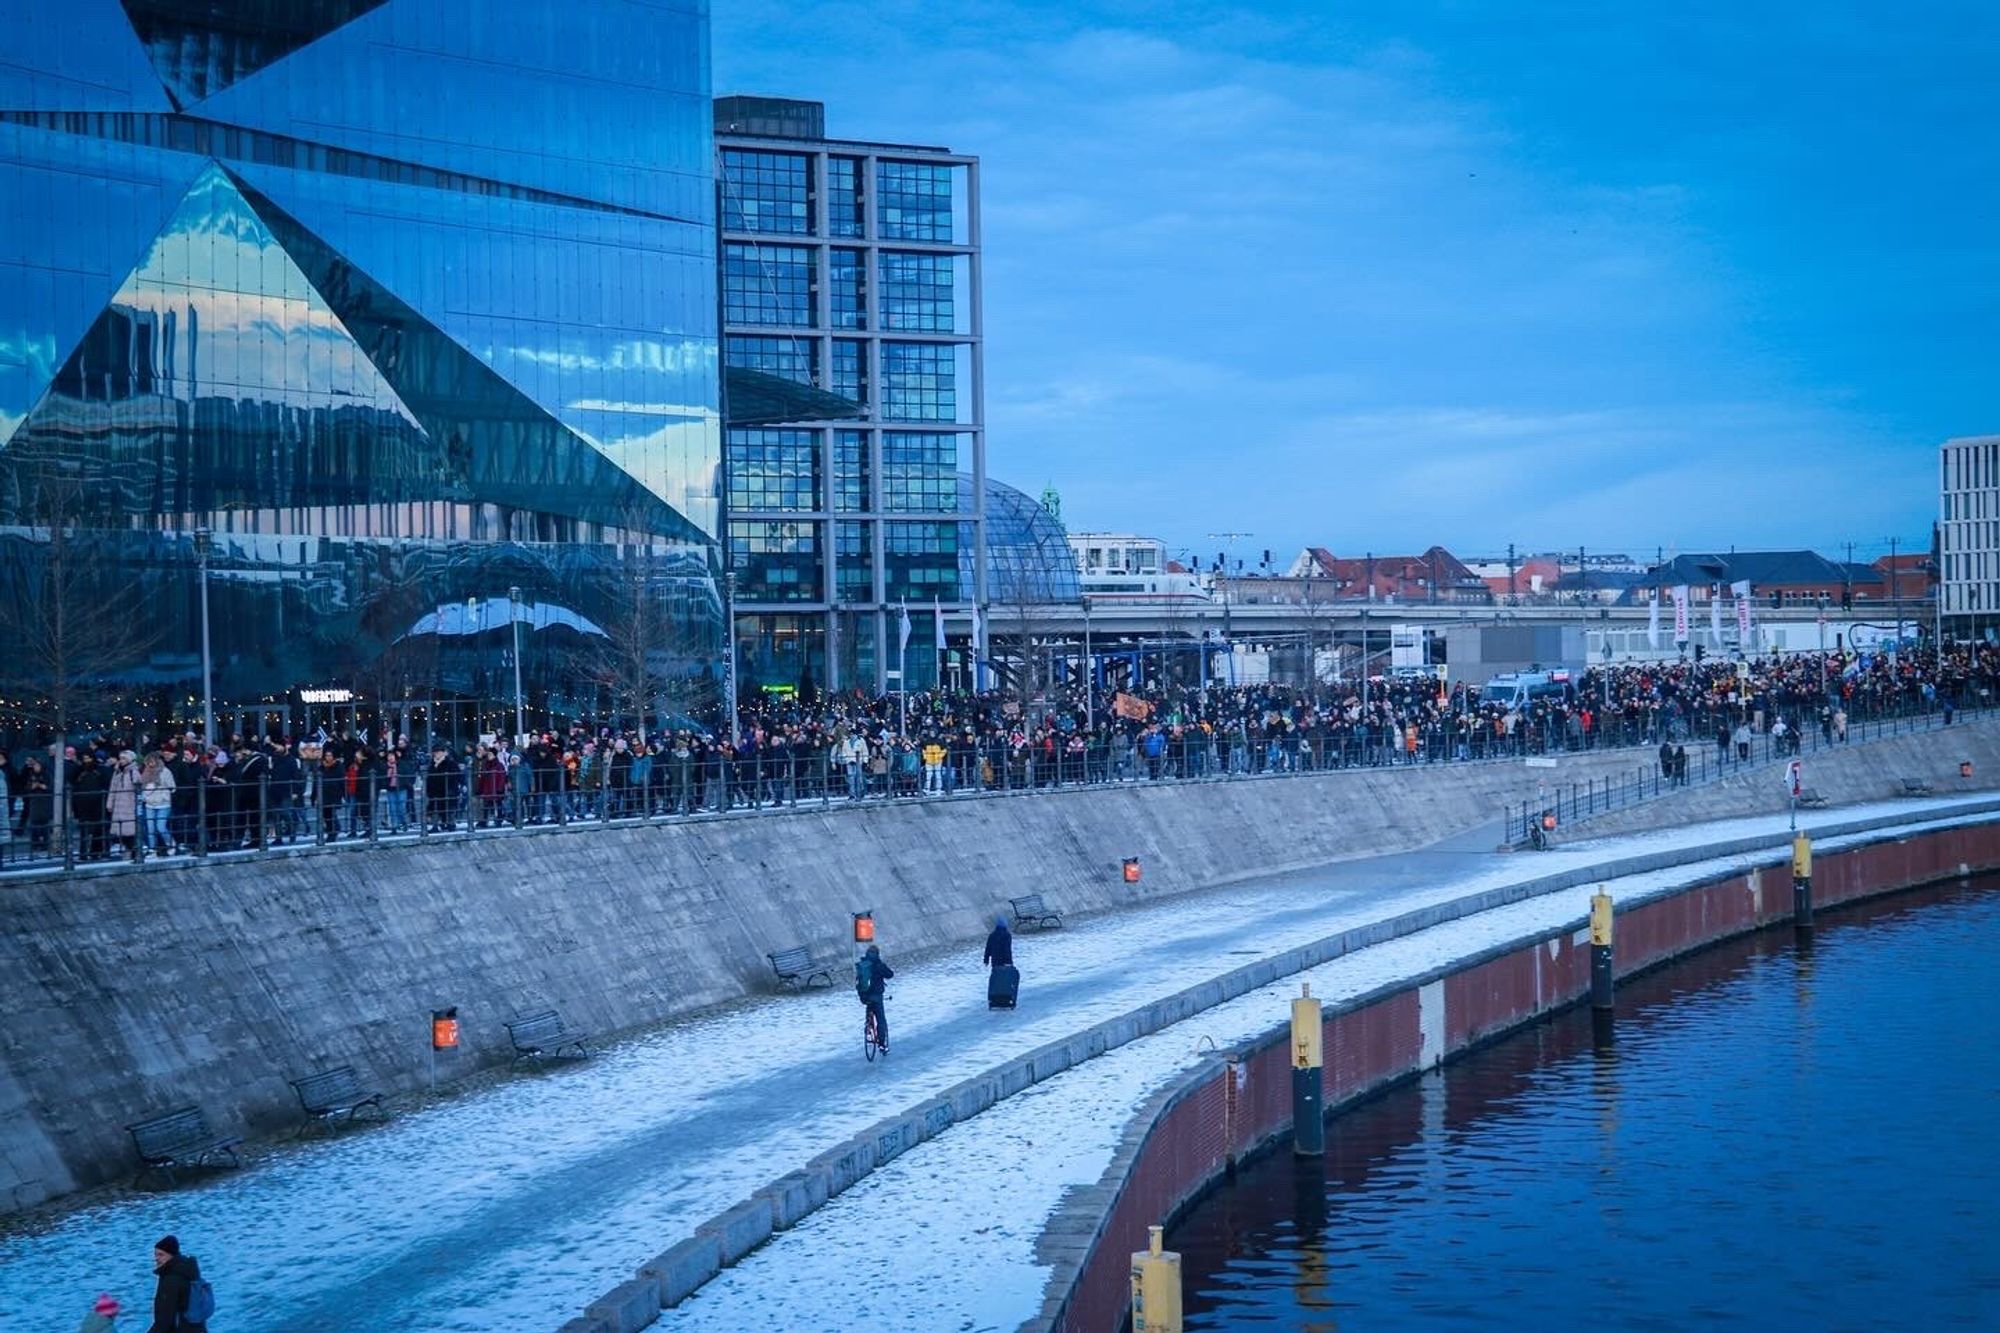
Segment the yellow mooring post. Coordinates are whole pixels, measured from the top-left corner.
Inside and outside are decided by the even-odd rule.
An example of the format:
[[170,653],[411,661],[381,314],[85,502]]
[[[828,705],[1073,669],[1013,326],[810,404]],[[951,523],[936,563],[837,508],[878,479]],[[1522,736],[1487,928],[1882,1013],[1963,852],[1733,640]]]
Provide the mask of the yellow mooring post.
[[1794,920],[1796,927],[1811,928],[1813,921],[1812,886],[1812,853],[1811,840],[1805,832],[1798,832],[1792,841],[1792,871],[1794,887]]
[[1131,1257],[1132,1333],[1183,1333],[1182,1298],[1179,1253],[1163,1251],[1163,1227],[1149,1226],[1149,1250],[1135,1253]]
[[1305,1157],[1322,1156],[1324,1151],[1324,1127],[1322,1091],[1323,1037],[1321,1002],[1310,995],[1310,983],[1301,983],[1301,996],[1291,1001],[1291,1035],[1295,1155]]
[[1590,924],[1591,954],[1591,1003],[1594,1010],[1610,1011],[1614,1006],[1613,936],[1614,910],[1612,897],[1601,888],[1591,897]]

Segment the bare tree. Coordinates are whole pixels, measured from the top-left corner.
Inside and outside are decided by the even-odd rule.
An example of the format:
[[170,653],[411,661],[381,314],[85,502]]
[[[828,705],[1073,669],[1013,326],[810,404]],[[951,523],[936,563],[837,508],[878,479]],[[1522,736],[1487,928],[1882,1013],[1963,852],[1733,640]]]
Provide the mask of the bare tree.
[[0,529],[0,586],[11,594],[0,598],[0,641],[12,645],[0,658],[0,682],[25,698],[24,718],[56,733],[55,755],[51,767],[53,829],[66,840],[65,746],[72,726],[106,717],[119,697],[120,673],[140,663],[158,638],[158,617],[145,614],[145,599],[132,569],[119,569],[110,530],[119,524],[98,502],[105,489],[90,483],[81,464],[49,454],[18,462],[11,471],[8,500],[16,523]]
[[648,713],[673,712],[688,716],[702,705],[693,671],[702,581],[677,574],[658,547],[629,534],[620,552],[618,569],[595,651],[584,659],[585,677],[609,692],[615,716],[629,709],[643,741]]

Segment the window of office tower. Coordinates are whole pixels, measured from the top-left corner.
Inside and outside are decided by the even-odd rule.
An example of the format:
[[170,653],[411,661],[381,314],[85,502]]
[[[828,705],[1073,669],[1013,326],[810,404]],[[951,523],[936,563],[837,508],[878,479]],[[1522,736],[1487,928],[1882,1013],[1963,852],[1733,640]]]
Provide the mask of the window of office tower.
[[830,391],[866,408],[868,400],[866,344],[860,340],[834,339],[831,345],[832,359]]
[[868,431],[843,429],[835,431],[833,505],[837,512],[862,512],[870,508],[870,461]]
[[822,570],[817,523],[797,521],[732,520],[728,526],[731,568],[739,571],[738,601],[745,602],[819,601]]
[[957,388],[959,349],[951,344],[884,342],[881,346],[882,414],[885,419],[905,421],[958,421]]
[[726,366],[757,371],[814,387],[819,383],[818,340],[812,338],[740,335],[730,335],[725,340]]
[[963,461],[966,471],[970,468],[968,437],[948,432],[884,432],[882,436],[882,507],[889,512],[954,512],[958,499],[958,474],[961,469],[960,449],[966,448],[968,455]]
[[815,315],[815,257],[812,249],[801,246],[732,243],[725,244],[723,270],[725,323],[801,327],[811,326]]
[[810,233],[812,200],[810,159],[804,155],[736,149],[723,150],[722,212],[724,230],[801,235]]
[[882,322],[883,329],[931,332],[959,332],[955,309],[956,267],[963,259],[955,255],[885,251],[879,255]]
[[873,581],[874,561],[872,524],[864,522],[843,522],[835,523],[837,563],[837,600],[844,602],[865,602],[873,600]]
[[860,159],[833,157],[828,164],[829,186],[828,208],[830,233],[836,236],[859,237],[864,235],[863,216],[863,176]]
[[820,452],[818,431],[734,428],[727,432],[729,467],[729,504],[734,511],[811,511],[820,508]]
[[912,162],[882,161],[878,163],[878,234],[882,239],[948,243],[964,243],[955,187],[958,169],[948,165]]
[[935,598],[958,601],[961,592],[960,547],[971,542],[973,525],[948,522],[893,522],[884,524],[884,597],[891,602],[927,602]]
[[832,324],[836,329],[867,329],[866,271],[865,258],[861,249],[832,248],[829,257],[829,274]]

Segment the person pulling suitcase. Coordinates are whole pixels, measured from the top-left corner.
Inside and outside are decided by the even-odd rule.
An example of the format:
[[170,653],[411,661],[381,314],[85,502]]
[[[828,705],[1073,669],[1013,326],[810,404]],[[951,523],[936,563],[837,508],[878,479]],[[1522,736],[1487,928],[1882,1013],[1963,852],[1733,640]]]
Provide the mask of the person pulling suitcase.
[[1014,1008],[1018,1000],[1019,973],[1013,962],[1011,933],[1004,917],[996,917],[994,929],[987,938],[983,960],[990,967],[988,1003],[991,1009]]

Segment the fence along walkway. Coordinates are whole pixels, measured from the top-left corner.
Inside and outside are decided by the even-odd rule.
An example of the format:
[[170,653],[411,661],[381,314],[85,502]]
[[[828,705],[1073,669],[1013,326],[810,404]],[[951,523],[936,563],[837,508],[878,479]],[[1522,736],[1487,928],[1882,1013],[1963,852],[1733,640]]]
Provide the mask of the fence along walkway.
[[[1627,774],[1549,786],[1537,800],[1504,807],[1505,842],[1515,847],[1531,843],[1535,821],[1553,814],[1557,831],[1593,816],[1633,807],[1677,790],[1713,783],[1746,771],[1776,767],[1792,760],[1898,735],[1945,728],[1944,713],[1935,710],[1850,722],[1843,739],[1816,725],[1800,730],[1787,718],[1787,732],[1781,737],[1766,732],[1753,734],[1744,756],[1733,738],[1725,748],[1716,737],[1691,736],[1673,742],[1685,752],[1685,768],[1671,776],[1658,758],[1658,743],[1653,745],[1652,761]],[[1953,717],[1968,721],[1991,714],[1991,708],[1953,711]]]
[[[1506,736],[1420,729],[1415,747],[1387,735],[1325,743],[1301,732],[1275,739],[1206,736],[1201,744],[1172,744],[1153,757],[1131,743],[1044,758],[1031,750],[994,743],[954,749],[934,777],[916,761],[879,770],[839,764],[830,748],[775,761],[765,756],[685,762],[657,755],[644,786],[573,785],[566,768],[556,767],[551,787],[515,785],[498,796],[480,797],[462,772],[445,801],[431,799],[425,770],[411,772],[401,795],[366,776],[352,799],[309,776],[294,793],[263,775],[256,784],[195,783],[193,808],[174,812],[163,849],[150,845],[145,824],[129,844],[113,844],[104,825],[74,819],[32,831],[23,825],[17,797],[0,840],[0,877],[13,873],[87,872],[138,862],[168,866],[210,856],[257,857],[300,845],[420,841],[439,836],[473,836],[538,825],[635,825],[746,811],[774,813],[811,805],[973,797],[1124,783],[1206,783],[1283,778],[1348,769],[1507,762],[1586,751],[1631,749],[1636,761],[1631,776],[1561,786],[1505,812],[1508,841],[1524,842],[1536,813],[1554,809],[1559,825],[1657,796],[1670,785],[1657,766],[1658,733],[1617,720],[1592,737],[1565,736],[1538,726]],[[1779,759],[1768,732],[1753,738],[1751,760],[1721,759],[1699,730],[1709,715],[1697,713],[1694,734],[1685,736],[1689,785],[1714,781],[1746,765]],[[1941,711],[1916,709],[1849,722],[1846,744],[1941,726]],[[1791,732],[1807,755],[1837,743],[1803,716]]]

